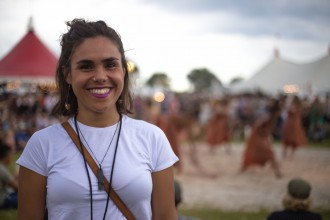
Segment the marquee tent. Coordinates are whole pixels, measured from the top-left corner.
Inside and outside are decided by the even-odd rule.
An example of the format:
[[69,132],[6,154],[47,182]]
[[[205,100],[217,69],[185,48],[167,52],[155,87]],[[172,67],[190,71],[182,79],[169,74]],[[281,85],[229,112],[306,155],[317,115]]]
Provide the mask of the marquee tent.
[[297,64],[284,59],[279,56],[279,52],[275,50],[274,56],[261,70],[256,73],[249,79],[233,85],[230,89],[233,93],[252,92],[261,91],[268,94],[291,93],[297,93],[301,95],[322,94],[330,91],[330,48],[329,53],[314,62]]
[[51,81],[54,81],[55,71],[56,67],[57,59],[47,48],[36,35],[32,27],[30,27],[27,33],[21,40],[0,62],[0,82],[21,81],[19,82],[28,83]]

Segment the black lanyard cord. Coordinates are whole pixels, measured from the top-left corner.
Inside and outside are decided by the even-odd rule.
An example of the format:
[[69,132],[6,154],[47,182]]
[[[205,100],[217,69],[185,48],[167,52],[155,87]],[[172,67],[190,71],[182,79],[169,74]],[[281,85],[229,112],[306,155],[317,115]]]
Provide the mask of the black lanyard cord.
[[[112,183],[114,168],[117,152],[119,141],[119,139],[122,127],[122,116],[123,115],[119,114],[120,117],[119,122],[119,129],[117,138],[116,143],[112,164],[109,181],[109,188],[107,194],[107,200],[105,209],[103,217],[103,220],[105,220],[108,208],[108,206],[110,198],[110,192]],[[90,193],[90,200],[91,212],[90,210],[91,216],[91,220],[93,220],[93,197],[91,180],[90,175],[88,169],[87,163],[83,148],[83,145],[81,141],[76,117],[75,115],[74,120],[75,126],[79,141],[82,154],[84,160],[85,168],[88,178]]]
[[122,116],[123,115],[119,114],[120,115],[119,128],[116,144],[115,150],[113,158],[111,171],[110,173],[109,184],[109,188],[107,194],[107,199],[106,206],[103,218],[103,220],[105,220],[106,215],[108,208],[109,200],[110,196],[110,192],[112,183],[114,169],[115,163],[117,152],[119,140],[120,135],[122,127]]
[[88,178],[89,185],[90,191],[90,206],[91,220],[93,220],[93,198],[92,187],[91,180],[87,165],[87,161],[86,161],[84,152],[83,147],[80,136],[78,129],[77,121],[76,116],[75,114],[74,118],[75,126],[79,141],[81,150],[83,156],[85,168]]

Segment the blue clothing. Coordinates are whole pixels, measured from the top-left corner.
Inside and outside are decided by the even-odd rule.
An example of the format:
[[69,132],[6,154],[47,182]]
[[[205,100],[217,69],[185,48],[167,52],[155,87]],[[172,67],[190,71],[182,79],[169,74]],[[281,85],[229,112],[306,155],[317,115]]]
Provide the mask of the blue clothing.
[[8,193],[6,196],[5,200],[4,200],[3,204],[0,205],[0,209],[17,209],[18,205],[18,199],[17,192],[11,192],[13,193]]

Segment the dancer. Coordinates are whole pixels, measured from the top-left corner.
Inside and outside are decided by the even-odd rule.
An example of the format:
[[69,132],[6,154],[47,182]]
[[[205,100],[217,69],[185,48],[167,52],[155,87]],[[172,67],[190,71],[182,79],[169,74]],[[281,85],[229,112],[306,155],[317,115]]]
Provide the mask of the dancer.
[[283,154],[284,158],[288,156],[292,158],[297,148],[305,145],[307,142],[306,134],[302,125],[302,118],[301,114],[302,110],[302,105],[299,97],[298,96],[294,96],[290,105],[288,108],[287,114],[287,118],[285,120],[283,124],[282,132]]
[[243,156],[243,161],[241,169],[242,173],[249,167],[253,165],[264,166],[268,161],[275,172],[276,177],[280,178],[282,174],[281,173],[272,148],[272,133],[274,129],[276,122],[280,112],[280,104],[278,100],[273,100],[269,108],[268,114],[262,116],[256,120],[252,127],[250,135],[247,140],[246,145]]
[[207,123],[206,128],[205,139],[210,148],[210,153],[214,153],[215,148],[220,145],[224,144],[226,148],[227,153],[230,153],[230,145],[229,141],[230,139],[231,129],[228,109],[229,103],[228,99],[224,99],[222,100],[216,101],[214,104],[213,110],[214,110],[213,114]]

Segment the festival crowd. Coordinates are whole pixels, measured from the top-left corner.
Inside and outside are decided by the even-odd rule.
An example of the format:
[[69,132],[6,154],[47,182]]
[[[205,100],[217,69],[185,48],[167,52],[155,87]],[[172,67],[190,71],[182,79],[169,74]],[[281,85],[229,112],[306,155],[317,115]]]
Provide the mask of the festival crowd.
[[[134,118],[140,119],[160,125],[161,121],[164,123],[180,124],[176,126],[184,130],[186,125],[194,126],[197,131],[199,137],[206,141],[211,145],[216,145],[218,142],[212,139],[212,136],[220,136],[227,141],[231,139],[245,139],[251,127],[256,120],[267,113],[270,101],[275,97],[260,95],[245,94],[233,96],[224,96],[220,98],[203,97],[198,94],[186,94],[168,93],[163,102],[157,102],[151,97],[146,97],[136,96],[134,99]],[[0,125],[1,129],[0,136],[15,151],[21,151],[30,137],[34,132],[57,122],[62,119],[53,117],[50,113],[57,98],[56,93],[43,93],[12,94],[3,95],[0,100]],[[284,122],[288,120],[293,111],[292,104],[297,103],[299,110],[299,120],[306,135],[306,142],[319,142],[330,137],[330,100],[329,95],[322,97],[316,96],[312,98],[302,98],[292,95],[281,95],[275,99],[280,100],[281,106],[280,114],[276,122],[276,126],[273,132],[273,138],[279,140],[284,136],[283,127]],[[176,117],[176,121],[170,121],[166,120],[168,116]],[[222,123],[220,118],[227,118],[225,125]],[[216,134],[209,133],[211,131],[216,132]]]

